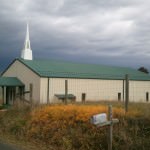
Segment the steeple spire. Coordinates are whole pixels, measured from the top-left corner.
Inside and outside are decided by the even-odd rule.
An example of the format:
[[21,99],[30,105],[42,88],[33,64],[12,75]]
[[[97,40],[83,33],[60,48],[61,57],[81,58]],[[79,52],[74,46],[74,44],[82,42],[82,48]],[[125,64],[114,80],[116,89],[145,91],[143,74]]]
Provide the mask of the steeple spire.
[[29,60],[30,60],[34,59],[32,57],[32,52],[30,44],[29,33],[29,26],[27,22],[26,38],[25,37],[24,47],[21,53],[21,58]]
[[29,35],[29,26],[27,22],[27,26],[26,37],[24,45],[25,49],[31,49]]

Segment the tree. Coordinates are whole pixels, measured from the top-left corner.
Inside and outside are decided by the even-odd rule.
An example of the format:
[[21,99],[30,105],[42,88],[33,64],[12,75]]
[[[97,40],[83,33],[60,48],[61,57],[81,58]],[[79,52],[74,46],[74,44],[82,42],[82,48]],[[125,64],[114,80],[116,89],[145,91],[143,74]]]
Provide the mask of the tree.
[[147,74],[149,73],[148,69],[144,67],[141,67],[137,70],[143,72]]

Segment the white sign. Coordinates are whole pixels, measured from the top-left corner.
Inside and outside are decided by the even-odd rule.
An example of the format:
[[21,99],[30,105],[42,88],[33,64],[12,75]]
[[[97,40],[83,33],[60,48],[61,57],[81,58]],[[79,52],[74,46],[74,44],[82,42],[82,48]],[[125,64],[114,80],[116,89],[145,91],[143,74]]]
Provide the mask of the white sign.
[[107,121],[107,117],[106,113],[100,113],[102,114],[93,115],[91,118],[91,123],[95,125],[102,123],[105,123]]

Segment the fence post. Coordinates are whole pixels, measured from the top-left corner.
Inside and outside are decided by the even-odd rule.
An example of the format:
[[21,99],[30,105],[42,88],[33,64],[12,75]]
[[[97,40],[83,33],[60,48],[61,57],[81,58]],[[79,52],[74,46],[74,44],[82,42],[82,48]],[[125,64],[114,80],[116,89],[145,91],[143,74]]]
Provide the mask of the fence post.
[[47,78],[48,79],[47,84],[47,104],[51,103],[50,102],[49,97],[49,83],[50,81],[49,80],[51,79]]
[[108,121],[112,122],[111,123],[109,126],[108,133],[108,150],[112,150],[112,141],[113,135],[112,134],[113,130],[112,117],[112,105],[109,105],[108,110]]
[[128,108],[129,98],[129,75],[127,73],[125,76],[126,85],[125,83],[126,87],[125,85],[125,112],[128,112]]
[[67,104],[68,91],[68,80],[65,80],[65,102],[64,100],[65,104]]

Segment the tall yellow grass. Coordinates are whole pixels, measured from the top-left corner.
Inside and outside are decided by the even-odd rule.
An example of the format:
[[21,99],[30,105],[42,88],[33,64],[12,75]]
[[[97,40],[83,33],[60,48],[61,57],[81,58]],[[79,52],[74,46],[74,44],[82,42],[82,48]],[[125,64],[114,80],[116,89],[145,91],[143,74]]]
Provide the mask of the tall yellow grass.
[[[3,133],[7,132],[12,134],[19,138],[24,137],[29,140],[35,143],[41,143],[42,145],[51,146],[58,150],[73,150],[88,150],[107,149],[107,143],[106,139],[107,133],[107,127],[98,128],[90,123],[91,116],[96,114],[108,112],[108,105],[98,104],[84,104],[86,105],[78,104],[71,104],[67,105],[60,105],[40,106],[33,109],[28,108],[28,109],[18,107],[10,110],[6,112],[0,113],[0,124],[1,132]],[[148,111],[145,117],[145,110],[149,110],[149,106],[148,108],[146,103],[142,109],[142,105],[132,104],[129,108],[129,112],[125,114],[123,107],[123,105],[118,107],[113,104],[113,118],[118,118],[120,122],[116,125],[115,125],[113,129],[115,133],[114,138],[113,144],[116,149],[132,149],[134,146],[138,149],[142,149],[140,143],[140,142],[144,142],[144,147],[149,148],[149,115]],[[143,136],[145,137],[143,140]]]

